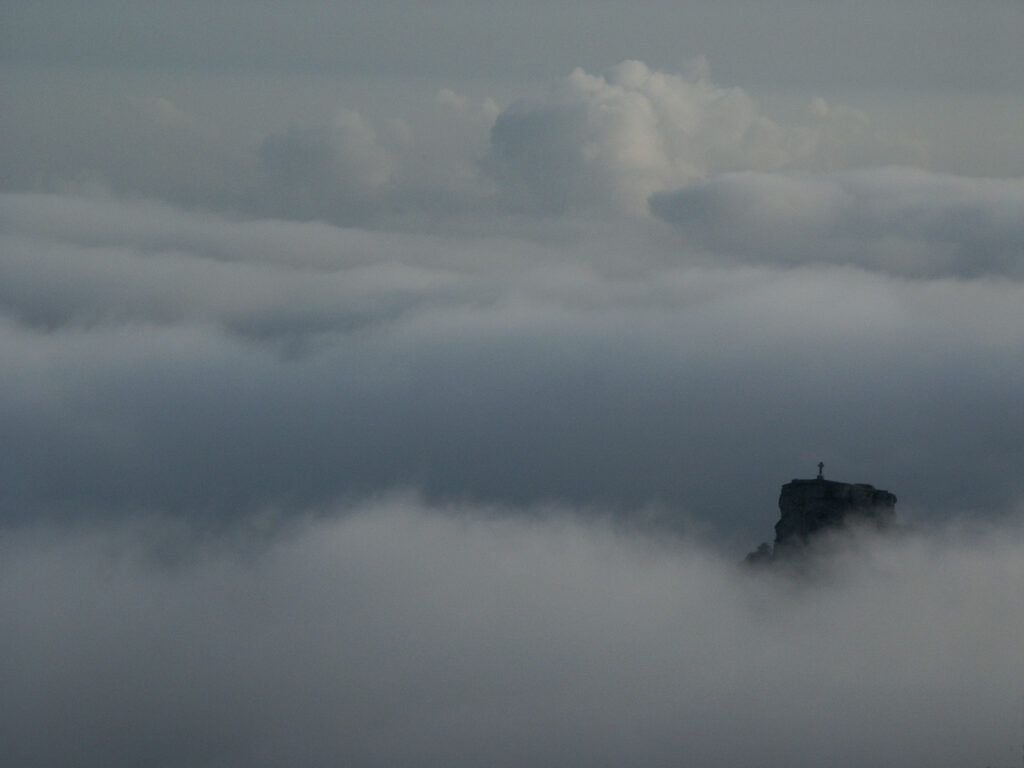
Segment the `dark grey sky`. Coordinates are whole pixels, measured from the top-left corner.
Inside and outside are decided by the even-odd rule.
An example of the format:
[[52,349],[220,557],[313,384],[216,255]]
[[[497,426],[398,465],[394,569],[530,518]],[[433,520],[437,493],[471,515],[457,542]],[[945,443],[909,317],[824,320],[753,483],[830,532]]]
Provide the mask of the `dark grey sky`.
[[[22,765],[459,765],[463,764],[822,765],[1010,765],[1017,757],[1024,621],[1019,595],[1024,489],[1024,73],[1021,3],[522,3],[438,2],[4,3],[0,17],[0,634],[0,762]],[[734,564],[772,531],[779,484],[815,472],[819,460],[831,477],[893,490],[908,535],[893,541],[861,540],[813,587],[741,578]]]

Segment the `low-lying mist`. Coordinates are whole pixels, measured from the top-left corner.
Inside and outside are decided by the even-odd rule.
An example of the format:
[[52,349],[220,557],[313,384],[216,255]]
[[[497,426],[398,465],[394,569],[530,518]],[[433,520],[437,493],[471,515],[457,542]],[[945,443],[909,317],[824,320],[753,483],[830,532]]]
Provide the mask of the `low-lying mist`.
[[341,515],[292,515],[283,530],[196,541],[176,522],[91,523],[89,528],[28,526],[4,532],[0,545],[0,658],[4,658],[0,739],[11,765],[285,766],[660,765],[728,766],[1011,765],[1019,757],[1024,683],[1024,530],[1018,521],[977,529],[922,530],[879,538],[860,533],[833,549],[811,576],[743,568],[739,556],[692,540],[666,539],[563,509],[538,509],[524,517],[471,508],[432,508],[402,495],[364,504]]

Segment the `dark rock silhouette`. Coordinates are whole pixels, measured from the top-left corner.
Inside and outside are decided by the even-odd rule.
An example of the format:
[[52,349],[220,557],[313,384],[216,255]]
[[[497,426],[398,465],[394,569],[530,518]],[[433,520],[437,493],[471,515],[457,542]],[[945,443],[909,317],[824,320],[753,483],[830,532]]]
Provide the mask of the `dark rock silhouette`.
[[813,479],[795,479],[782,486],[779,499],[780,519],[775,525],[774,545],[762,544],[745,559],[749,564],[765,563],[806,551],[821,533],[837,530],[849,524],[868,524],[883,528],[894,522],[896,496],[888,491],[877,489],[873,485],[859,483],[855,484],[826,480],[822,475],[823,464],[819,464],[819,475]]

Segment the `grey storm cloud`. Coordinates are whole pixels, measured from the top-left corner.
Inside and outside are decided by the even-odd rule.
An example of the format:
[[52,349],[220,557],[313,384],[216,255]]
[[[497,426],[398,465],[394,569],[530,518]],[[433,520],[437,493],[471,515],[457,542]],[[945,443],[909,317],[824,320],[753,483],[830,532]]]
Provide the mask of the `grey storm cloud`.
[[978,179],[936,174],[910,168],[884,168],[819,175],[735,173],[700,181],[676,191],[654,194],[649,202],[653,214],[677,227],[692,246],[753,261],[789,265],[813,263],[847,264],[912,277],[976,277],[989,275],[1024,278],[1024,181],[1016,179]]
[[57,529],[45,527],[5,535],[0,570],[0,612],[4,617],[0,736],[5,759],[17,765],[318,766],[624,765],[778,766],[1009,765],[1019,756],[1020,683],[1024,676],[1019,586],[1024,576],[1024,537],[1018,524],[971,530],[953,528],[883,540],[854,538],[811,583],[741,572],[735,562],[693,542],[657,539],[546,507],[531,521],[470,507],[429,508],[410,498],[390,497],[328,519],[302,518],[268,541],[256,532],[183,548],[181,531],[160,521]]

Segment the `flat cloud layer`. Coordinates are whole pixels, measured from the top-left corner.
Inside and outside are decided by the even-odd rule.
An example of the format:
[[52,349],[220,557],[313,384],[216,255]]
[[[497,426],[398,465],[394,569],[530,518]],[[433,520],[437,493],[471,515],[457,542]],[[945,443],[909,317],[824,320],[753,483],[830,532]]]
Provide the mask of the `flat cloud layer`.
[[1024,675],[1019,587],[1024,575],[1024,538],[1019,526],[858,541],[835,557],[815,582],[743,573],[736,564],[692,543],[658,541],[546,508],[532,521],[490,517],[494,509],[425,509],[413,500],[393,498],[329,519],[303,519],[270,542],[237,538],[177,555],[176,531],[155,523],[68,530],[41,529],[5,537],[0,579],[5,668],[0,735],[7,758],[18,765],[366,765],[668,765],[859,766],[875,764],[955,766],[1012,764],[1019,752],[1020,685]]
[[[654,248],[631,264],[620,259],[645,243],[642,232],[584,238],[570,248],[516,238],[454,241],[269,222],[231,222],[158,208],[47,198],[11,199],[3,291],[10,318],[3,330],[11,370],[4,398],[8,515],[56,504],[108,509],[249,510],[287,500],[322,501],[408,483],[449,497],[469,494],[499,501],[562,498],[635,507],[664,502],[723,528],[769,514],[777,482],[824,457],[883,485],[902,477],[898,491],[935,508],[1006,510],[1018,499],[1016,434],[1022,423],[1014,385],[1020,371],[1019,284],[901,283],[868,273],[741,270],[692,264]],[[934,462],[960,464],[971,479],[930,480]],[[745,503],[734,479],[737,472],[764,490]],[[935,439],[950,429],[958,439]],[[865,405],[836,409],[844,400]]]
[[722,175],[673,192],[655,194],[651,199],[651,212],[680,228],[694,245],[719,253],[737,255],[753,261],[792,264],[820,262],[852,264],[910,276],[960,276],[1005,275],[1019,280],[1024,274],[1024,180],[975,179],[932,174],[909,168],[886,168],[822,175],[808,175],[743,173]]
[[713,531],[743,546],[766,537],[778,484],[824,460],[835,478],[887,486],[902,498],[904,513],[1011,515],[1024,497],[1019,471],[1024,420],[1018,386],[1024,375],[1023,283],[1007,280],[904,279],[843,265],[783,268],[772,261],[741,266],[679,249],[677,238],[648,219],[546,222],[507,234],[426,236],[267,220],[235,220],[156,205],[69,196],[5,195],[0,334],[8,365],[0,405],[4,425],[2,494],[6,520],[165,511],[205,525],[247,517],[279,506],[318,505],[407,486],[442,499],[470,498],[515,505],[556,499]]

